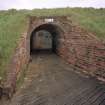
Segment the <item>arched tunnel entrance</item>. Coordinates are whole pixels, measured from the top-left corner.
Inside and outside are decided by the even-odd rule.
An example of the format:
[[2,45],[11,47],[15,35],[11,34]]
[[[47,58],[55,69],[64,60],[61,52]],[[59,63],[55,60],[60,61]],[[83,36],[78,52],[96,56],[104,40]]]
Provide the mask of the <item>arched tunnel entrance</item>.
[[51,51],[55,53],[57,52],[57,48],[59,44],[59,40],[61,36],[63,33],[62,29],[58,26],[55,24],[43,24],[35,28],[31,35],[30,40],[30,52],[31,50],[30,54],[32,54],[36,52],[37,51]]

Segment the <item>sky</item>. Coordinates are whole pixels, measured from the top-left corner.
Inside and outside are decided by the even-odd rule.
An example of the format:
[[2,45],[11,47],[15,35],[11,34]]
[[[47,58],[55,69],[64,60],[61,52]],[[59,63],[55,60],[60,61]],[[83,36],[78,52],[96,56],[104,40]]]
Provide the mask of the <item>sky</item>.
[[88,7],[101,8],[105,8],[105,0],[0,0],[0,10],[5,10],[13,8],[18,9],[27,9],[42,8],[53,8],[68,7]]

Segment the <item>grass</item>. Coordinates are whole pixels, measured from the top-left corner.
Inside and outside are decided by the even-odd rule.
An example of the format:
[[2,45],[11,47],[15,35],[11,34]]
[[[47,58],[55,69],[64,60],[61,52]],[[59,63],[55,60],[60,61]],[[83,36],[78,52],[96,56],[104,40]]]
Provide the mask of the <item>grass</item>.
[[24,32],[26,24],[26,17],[27,15],[42,16],[58,16],[65,15],[70,16],[71,19],[76,23],[77,23],[88,30],[94,33],[101,39],[105,40],[105,9],[101,9],[85,8],[84,9],[80,8],[67,8],[63,9],[61,8],[59,9],[42,9],[24,10],[17,11],[13,9],[12,10],[4,11],[0,11],[0,77],[5,77],[6,69],[8,62],[9,62],[12,55],[17,44],[17,42],[22,32]]
[[5,77],[6,67],[13,53],[14,49],[15,48],[17,44],[16,44],[20,36],[20,33],[23,32],[23,31],[25,27],[25,18],[21,13],[21,15],[17,13],[16,13],[2,12],[4,13],[0,13],[0,77]]
[[96,36],[101,39],[105,40],[105,28],[104,30],[105,26],[105,9],[93,9],[89,8],[91,9],[74,9],[73,14],[71,17],[72,17],[72,20],[76,21],[78,23],[87,30],[91,31],[91,32],[95,33]]

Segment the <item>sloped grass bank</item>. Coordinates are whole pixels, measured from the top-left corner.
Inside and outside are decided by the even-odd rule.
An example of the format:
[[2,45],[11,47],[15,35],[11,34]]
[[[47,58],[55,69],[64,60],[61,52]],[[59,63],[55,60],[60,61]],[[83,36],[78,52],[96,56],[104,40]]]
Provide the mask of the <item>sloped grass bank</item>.
[[105,41],[105,9],[96,9],[89,8],[85,9],[73,9],[71,19],[72,17],[72,21],[73,20],[78,23],[80,24],[78,25],[80,25],[87,30],[94,33],[97,37]]
[[21,14],[17,13],[6,12],[2,12],[1,14],[0,12],[0,77],[5,77],[6,69],[6,67],[8,63],[9,62],[11,57],[13,53],[15,48],[16,48],[17,42],[19,38],[21,33],[25,30],[25,25],[26,23],[25,16]]

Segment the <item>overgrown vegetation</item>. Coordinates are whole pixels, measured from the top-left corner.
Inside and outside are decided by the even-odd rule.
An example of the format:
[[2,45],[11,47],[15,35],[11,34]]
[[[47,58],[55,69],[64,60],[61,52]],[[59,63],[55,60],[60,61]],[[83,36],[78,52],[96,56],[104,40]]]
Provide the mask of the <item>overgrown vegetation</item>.
[[18,10],[13,9],[6,11],[0,11],[0,77],[5,77],[6,67],[14,51],[14,49],[16,46],[16,44],[22,32],[24,32],[26,24],[26,17],[27,15],[42,16],[57,16],[65,15],[70,16],[73,21],[79,24],[83,27],[92,32],[96,34],[99,38],[104,39],[105,39],[105,9],[101,9],[85,8],[84,9],[80,8],[67,8],[63,9],[59,8],[61,9],[41,9],[26,10],[22,10],[16,11]]
[[19,13],[16,13],[8,11],[9,12],[0,12],[0,76],[4,77],[5,75],[6,70],[6,66],[8,63],[13,53],[14,49],[16,46],[16,44],[20,36],[20,33],[24,30],[25,26],[25,16]]

